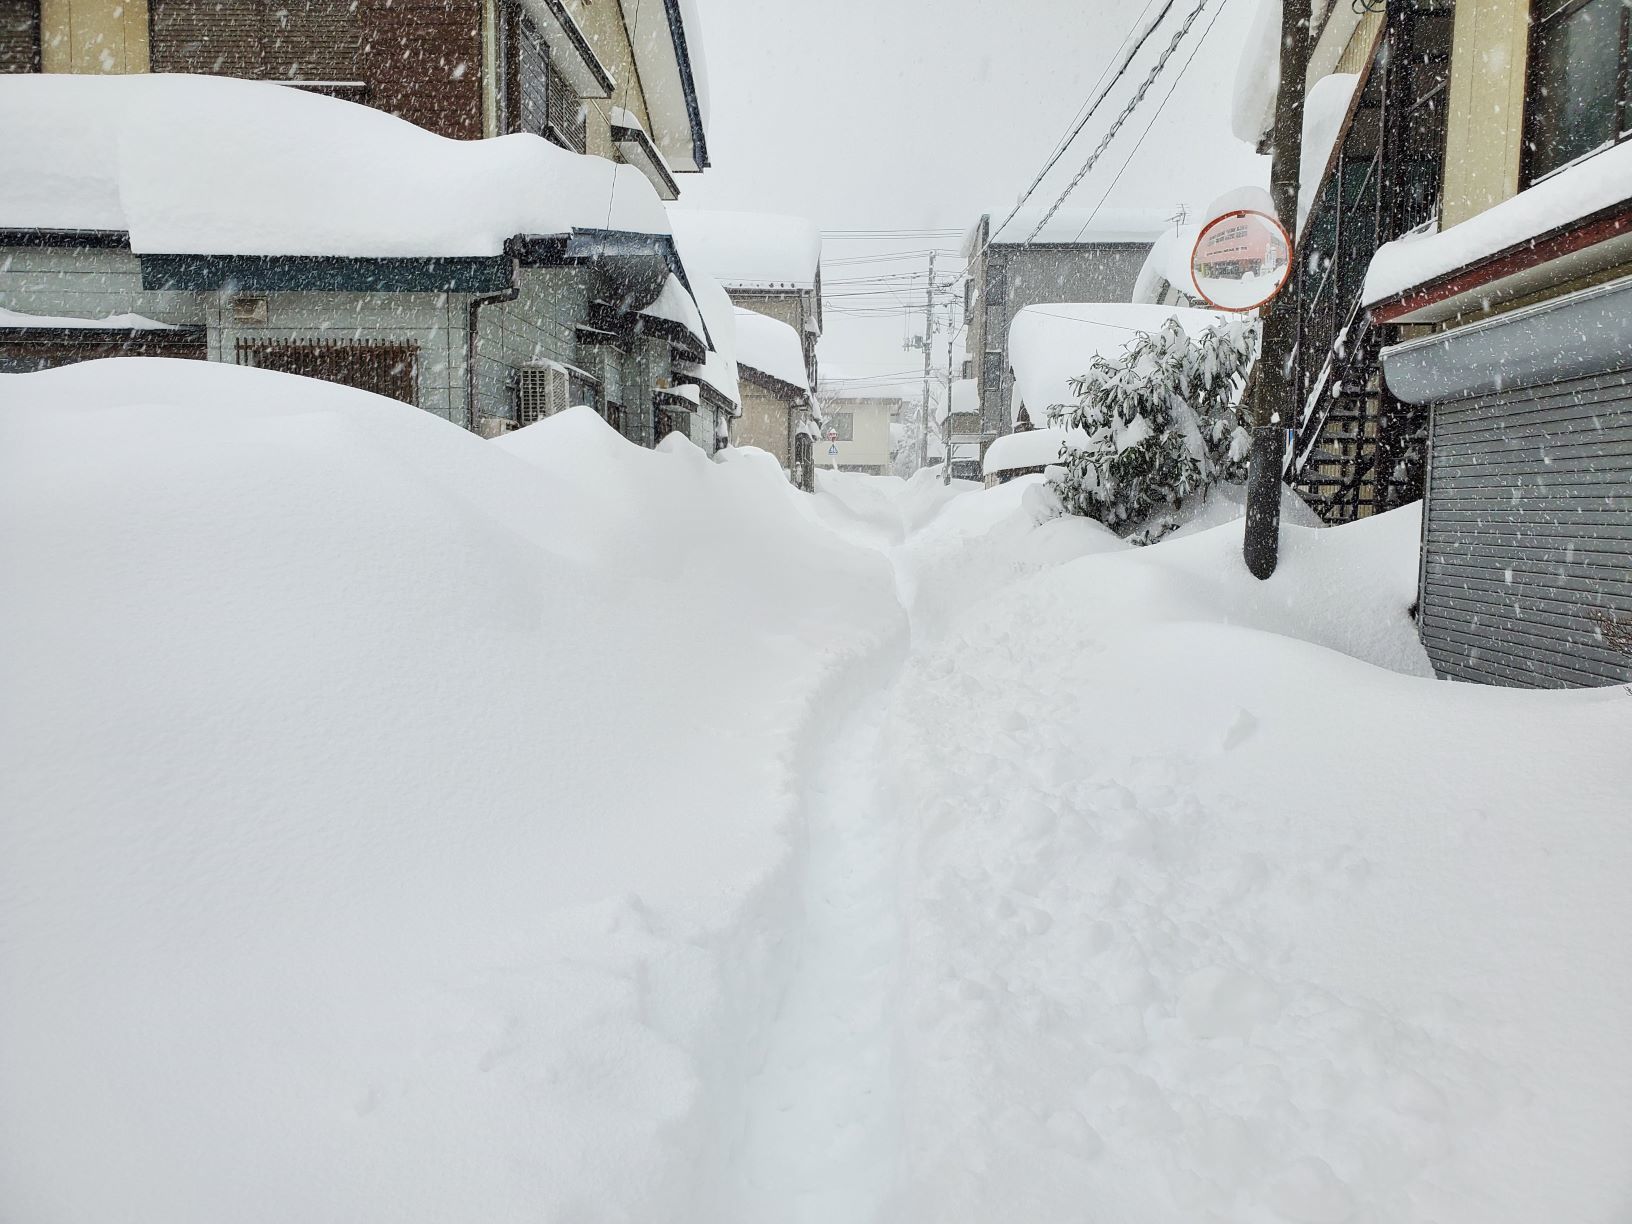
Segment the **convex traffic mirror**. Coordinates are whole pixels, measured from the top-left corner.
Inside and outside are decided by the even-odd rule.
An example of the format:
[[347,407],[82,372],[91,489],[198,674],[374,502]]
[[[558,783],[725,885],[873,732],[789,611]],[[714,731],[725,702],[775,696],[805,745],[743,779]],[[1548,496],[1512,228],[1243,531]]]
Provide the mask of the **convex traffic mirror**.
[[1192,253],[1191,272],[1198,294],[1212,306],[1229,311],[1249,311],[1265,305],[1281,291],[1290,274],[1291,246],[1287,233],[1276,218],[1255,210],[1236,210],[1216,217],[1200,233]]

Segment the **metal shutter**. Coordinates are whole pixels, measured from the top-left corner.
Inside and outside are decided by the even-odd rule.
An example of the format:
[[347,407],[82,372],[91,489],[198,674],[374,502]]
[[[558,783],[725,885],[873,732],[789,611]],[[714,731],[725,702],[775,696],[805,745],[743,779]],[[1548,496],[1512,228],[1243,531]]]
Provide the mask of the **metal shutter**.
[[1632,371],[1489,395],[1433,407],[1422,579],[1421,636],[1437,671],[1449,678],[1523,687],[1567,687],[1601,685],[1632,678],[1632,660],[1604,641],[1605,618],[1632,625]]

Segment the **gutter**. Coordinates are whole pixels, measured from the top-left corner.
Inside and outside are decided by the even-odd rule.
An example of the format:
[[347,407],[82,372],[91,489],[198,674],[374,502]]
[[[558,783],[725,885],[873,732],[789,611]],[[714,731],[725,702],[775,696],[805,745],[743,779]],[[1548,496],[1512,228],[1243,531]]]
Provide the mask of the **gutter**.
[[477,399],[478,378],[477,369],[479,312],[482,306],[492,303],[515,301],[519,296],[520,282],[520,239],[512,238],[505,241],[504,254],[509,257],[511,266],[511,282],[509,288],[497,292],[472,296],[467,303],[466,402],[466,428],[473,433],[478,433],[479,417]]

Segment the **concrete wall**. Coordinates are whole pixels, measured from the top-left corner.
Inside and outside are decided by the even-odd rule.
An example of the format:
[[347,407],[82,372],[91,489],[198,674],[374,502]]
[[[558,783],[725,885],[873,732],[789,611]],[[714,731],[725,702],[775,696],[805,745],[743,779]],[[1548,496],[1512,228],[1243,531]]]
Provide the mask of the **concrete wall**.
[[143,291],[137,257],[128,251],[112,249],[11,247],[0,249],[0,306],[28,314],[96,318],[123,313],[137,313],[166,323],[204,324],[204,307],[197,293]]
[[95,74],[118,73],[141,73],[149,71],[149,7],[146,0],[41,0],[41,65],[44,72]]
[[974,358],[983,434],[988,440],[1010,431],[1009,405],[1014,383],[1008,360],[1008,327],[1021,308],[1052,302],[1130,302],[1136,278],[1150,250],[1150,244],[1134,244],[1095,244],[1069,247],[1045,246],[1030,248],[996,246],[988,249],[974,274],[979,276],[972,306],[979,317],[970,321],[971,353]]
[[735,445],[756,447],[772,454],[785,469],[791,467],[789,404],[774,393],[743,378],[740,382],[743,405],[742,416],[733,424],[733,441]]
[[593,272],[583,267],[523,268],[518,299],[483,306],[478,313],[477,370],[479,404],[483,414],[513,420],[515,415],[509,389],[514,369],[550,361],[579,366],[600,377],[601,371],[579,360],[574,325],[587,317]]
[[1529,28],[1529,0],[1458,0],[1455,10],[1448,119],[1448,148],[1453,151],[1446,161],[1442,226],[1449,227],[1480,213],[1517,193],[1523,149],[1524,107]]
[[465,423],[465,369],[467,296],[426,293],[336,293],[276,292],[267,294],[267,323],[241,324],[234,321],[231,300],[226,294],[203,295],[211,359],[235,364],[237,340],[350,339],[414,343],[417,347],[417,406],[461,425]]

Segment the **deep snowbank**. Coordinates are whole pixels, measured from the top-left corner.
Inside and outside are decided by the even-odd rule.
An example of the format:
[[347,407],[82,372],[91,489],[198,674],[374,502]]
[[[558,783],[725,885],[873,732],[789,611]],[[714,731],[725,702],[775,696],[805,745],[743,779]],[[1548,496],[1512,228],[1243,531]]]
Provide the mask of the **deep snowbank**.
[[[1414,508],[1336,530],[1287,529],[1279,573],[1258,584],[1240,566],[1238,523],[1140,550],[1080,533],[1048,563],[1021,570],[1011,559],[1062,529],[1004,487],[957,503],[968,546],[948,549],[935,524],[899,551],[918,646],[904,671],[884,740],[893,768],[885,805],[904,819],[899,1092],[905,1148],[893,1219],[932,1222],[1078,1218],[1244,1224],[1529,1224],[1542,1218],[1613,1224],[1632,1210],[1632,1063],[1623,1036],[1631,1022],[1632,830],[1627,821],[1632,704],[1623,690],[1536,695],[1429,681],[1409,620],[1419,519]],[[981,564],[987,540],[1009,539]]]
[[799,834],[797,776],[816,753],[805,728],[900,630],[888,566],[818,526],[771,462],[710,463],[688,443],[643,453],[579,409],[490,445],[413,408],[343,388],[251,369],[143,358],[0,378],[0,692],[0,1217],[31,1221],[711,1219],[752,1045],[777,989],[775,951],[798,906],[787,879]]

